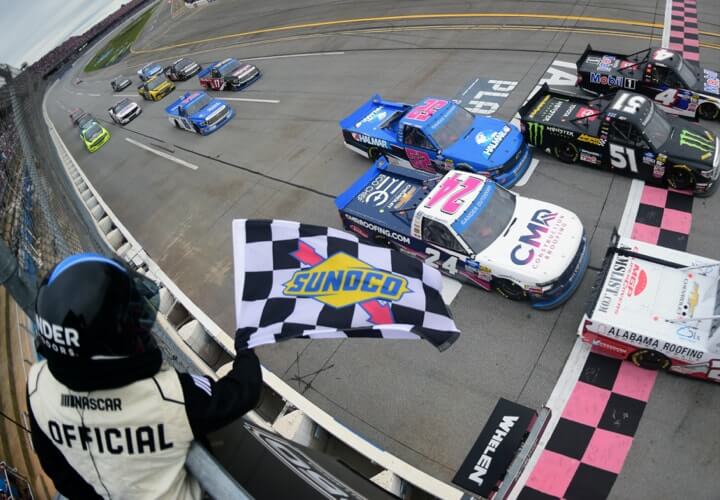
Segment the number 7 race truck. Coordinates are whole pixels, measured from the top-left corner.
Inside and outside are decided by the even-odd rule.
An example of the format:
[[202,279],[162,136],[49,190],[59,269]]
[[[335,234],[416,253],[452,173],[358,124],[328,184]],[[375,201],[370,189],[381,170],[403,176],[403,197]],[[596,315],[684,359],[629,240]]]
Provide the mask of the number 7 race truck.
[[580,326],[579,335],[599,352],[612,357],[630,360],[638,366],[649,369],[664,369],[697,378],[720,382],[720,261],[621,237],[615,234],[596,283],[588,310]]
[[651,184],[666,185],[676,189],[688,189],[699,195],[710,195],[717,185],[717,180],[720,175],[720,139],[710,131],[696,124],[668,115],[657,109],[654,103],[646,97],[626,91],[619,91],[613,95],[595,98],[552,90],[546,84],[520,108],[521,128],[530,144],[552,153],[560,160],[567,163],[581,162],[618,173],[640,178]]
[[578,86],[591,93],[602,94],[621,89],[625,89],[638,92],[651,98],[667,112],[693,118],[697,117],[712,120],[720,118],[720,82],[717,71],[700,68],[697,63],[685,60],[679,53],[663,48],[650,48],[628,55],[593,50],[590,44],[578,61]]
[[427,172],[442,173],[455,169],[486,174],[505,187],[513,186],[526,171],[532,160],[528,146],[515,126],[494,118],[475,116],[449,99],[427,98],[414,106],[382,100],[378,94],[340,122],[345,144],[351,150],[374,161],[381,156],[392,157],[395,163]]
[[490,291],[494,288],[502,295],[513,300],[529,300],[536,309],[550,309],[558,306],[568,299],[581,281],[588,263],[589,251],[582,223],[574,213],[551,204],[523,197],[503,188],[485,176],[453,170],[443,176],[391,165],[385,158],[380,158],[371,169],[335,200],[344,226],[366,240],[397,249],[437,268],[444,273]]

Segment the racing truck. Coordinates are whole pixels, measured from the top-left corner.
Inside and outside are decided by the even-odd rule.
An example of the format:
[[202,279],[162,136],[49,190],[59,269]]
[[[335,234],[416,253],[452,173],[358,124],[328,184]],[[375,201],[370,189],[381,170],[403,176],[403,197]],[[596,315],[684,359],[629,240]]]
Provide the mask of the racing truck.
[[164,69],[165,76],[172,81],[183,81],[187,80],[202,70],[201,66],[192,60],[185,58],[180,58]]
[[200,84],[204,89],[211,90],[239,90],[251,84],[261,76],[260,70],[255,66],[251,64],[241,62],[233,58],[228,58],[221,61],[212,63],[198,74]]
[[679,190],[691,190],[697,195],[710,195],[715,188],[720,171],[720,139],[710,131],[696,124],[665,114],[647,97],[626,91],[619,91],[607,97],[592,97],[552,90],[545,83],[520,110],[521,128],[529,143],[540,149],[552,152],[560,160],[566,163],[580,162],[619,173],[640,178],[651,184],[666,185]]
[[583,318],[578,333],[584,341],[592,345],[594,350],[611,357],[630,360],[639,367],[656,370],[668,370],[692,377],[720,382],[720,261],[715,260],[618,236],[615,232],[594,288],[588,309]]
[[583,227],[576,214],[552,204],[520,196],[504,188],[485,176],[456,170],[443,175],[413,170],[392,164],[385,158],[379,158],[368,171],[335,200],[344,228],[369,242],[394,248],[437,268],[443,273],[489,291],[494,289],[504,297],[514,300],[529,300],[535,309],[550,309],[558,306],[568,299],[581,281],[588,263],[589,251]]
[[146,100],[157,101],[162,99],[177,87],[163,75],[158,75],[140,84],[137,88],[140,95]]
[[86,149],[91,153],[98,151],[110,138],[111,134],[108,130],[98,123],[92,116],[89,120],[80,125],[80,136]]
[[431,173],[442,173],[455,169],[488,175],[504,187],[511,187],[521,178],[531,163],[531,153],[521,134],[515,126],[494,118],[475,116],[451,100],[429,97],[415,105],[386,101],[377,94],[340,122],[344,141],[349,149],[374,161],[381,156],[388,157],[392,163]]
[[124,98],[113,106],[107,109],[112,120],[119,125],[124,125],[129,123],[134,119],[141,114],[142,110],[140,106],[135,102],[127,98]]
[[186,93],[165,109],[170,121],[175,127],[197,133],[201,135],[206,135],[220,128],[234,116],[234,110],[222,100],[209,97],[206,93],[197,91]]
[[69,117],[73,125],[81,128],[87,123],[93,120],[92,115],[86,112],[80,108],[72,108],[69,114]]
[[163,73],[164,69],[159,63],[149,63],[142,67],[137,73],[141,81],[145,82],[148,81],[154,77]]
[[582,89],[595,94],[603,94],[620,89],[624,89],[639,92],[651,98],[667,112],[686,117],[713,120],[720,118],[720,82],[717,71],[700,67],[697,63],[685,60],[680,53],[664,48],[650,48],[628,55],[593,50],[589,44],[577,63],[578,75],[578,84]]

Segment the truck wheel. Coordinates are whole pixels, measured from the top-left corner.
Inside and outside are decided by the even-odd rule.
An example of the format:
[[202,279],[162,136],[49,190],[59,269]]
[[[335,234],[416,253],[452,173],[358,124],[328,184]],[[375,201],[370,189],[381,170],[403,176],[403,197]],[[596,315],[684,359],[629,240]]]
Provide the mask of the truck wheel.
[[670,187],[679,190],[692,189],[695,184],[695,178],[691,169],[685,165],[673,165],[667,175],[667,182]]
[[175,128],[179,129],[181,128],[177,120],[173,120]]
[[579,154],[577,149],[575,145],[569,142],[563,142],[555,147],[554,150],[556,157],[561,161],[565,163],[574,163],[578,160]]
[[368,151],[368,156],[370,160],[374,162],[382,156],[382,155],[378,148],[374,147],[370,147]]
[[498,278],[493,278],[492,283],[495,290],[502,296],[508,299],[517,301],[526,300],[527,298],[527,293],[518,285],[506,279]]
[[720,115],[720,108],[712,103],[707,102],[700,105],[697,110],[697,116],[704,119],[711,120],[716,120]]
[[633,364],[639,367],[650,370],[667,370],[671,365],[671,360],[663,354],[653,350],[647,349],[639,349],[630,354],[629,359]]

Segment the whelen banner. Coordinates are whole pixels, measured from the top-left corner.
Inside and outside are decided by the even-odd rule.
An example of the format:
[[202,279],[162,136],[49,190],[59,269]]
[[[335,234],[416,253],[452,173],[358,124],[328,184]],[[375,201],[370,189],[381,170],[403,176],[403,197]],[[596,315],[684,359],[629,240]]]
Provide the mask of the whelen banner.
[[501,398],[468,455],[453,480],[455,484],[487,498],[497,487],[527,435],[529,429],[536,417],[536,412],[529,408]]

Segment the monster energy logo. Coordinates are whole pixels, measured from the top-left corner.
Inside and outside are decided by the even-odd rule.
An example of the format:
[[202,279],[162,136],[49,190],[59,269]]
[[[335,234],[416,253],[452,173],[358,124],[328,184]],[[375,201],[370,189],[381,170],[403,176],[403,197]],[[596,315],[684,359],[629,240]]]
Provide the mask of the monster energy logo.
[[545,126],[541,124],[532,122],[528,124],[529,138],[529,142],[534,145],[538,145],[542,144],[543,140],[543,135]]
[[704,153],[701,158],[702,160],[709,158],[714,150],[714,137],[707,131],[705,131],[705,137],[687,130],[682,130],[680,137],[680,146],[687,146],[699,150]]

